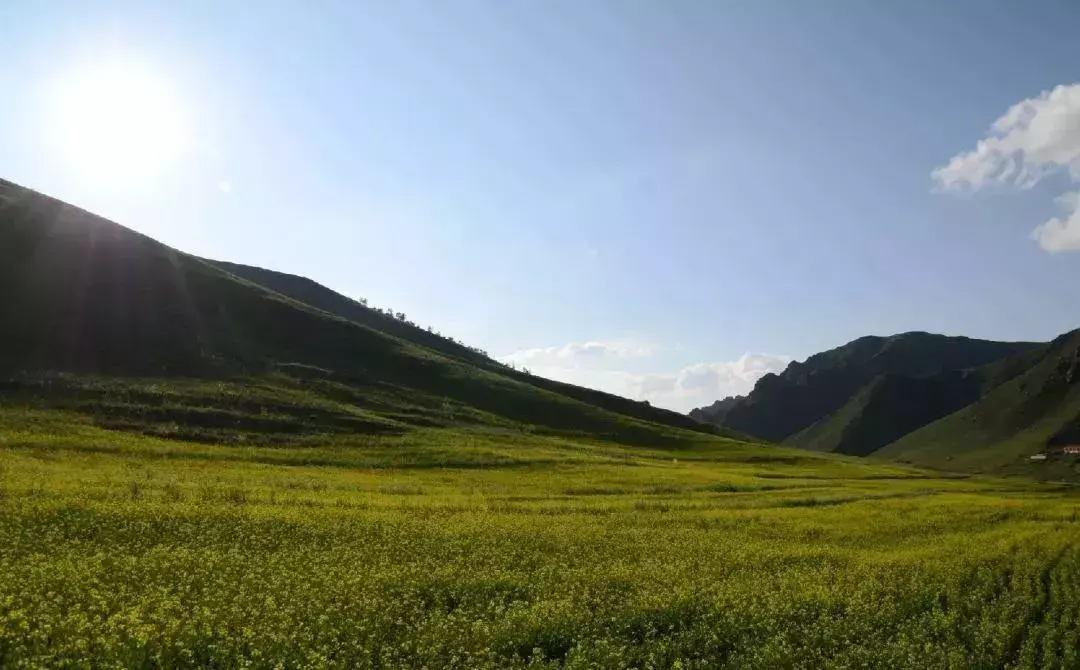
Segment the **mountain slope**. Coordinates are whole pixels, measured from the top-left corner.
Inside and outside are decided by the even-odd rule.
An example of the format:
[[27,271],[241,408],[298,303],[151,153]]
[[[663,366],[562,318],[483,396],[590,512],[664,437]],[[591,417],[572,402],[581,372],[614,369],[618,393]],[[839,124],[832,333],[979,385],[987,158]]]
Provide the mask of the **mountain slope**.
[[[903,397],[900,380],[878,382],[878,386],[870,387],[880,378],[920,378],[980,366],[1039,347],[1032,343],[1004,343],[913,332],[887,337],[864,337],[832,350],[816,354],[805,361],[792,363],[780,375],[770,374],[760,379],[751,393],[727,411],[723,424],[738,432],[773,441],[784,441],[804,431],[810,432],[796,440],[817,445],[825,436],[843,433],[858,412],[855,407],[848,408],[841,420],[846,427],[810,429],[854,401],[860,406],[878,407],[886,396]],[[947,383],[942,391],[944,406],[900,408],[899,427],[882,432],[888,435],[922,417],[935,417],[952,410],[954,392]]]
[[878,452],[879,456],[945,467],[971,469],[995,469],[1022,464],[1027,456],[1050,447],[1080,443],[1080,330],[1063,335],[1030,355],[1009,362],[1013,365],[1029,364],[1026,369],[992,388],[975,402],[890,444]]
[[719,425],[723,424],[729,410],[738,404],[745,396],[729,396],[716,401],[711,405],[699,408],[693,409],[689,412],[689,416],[699,421]]
[[[621,414],[463,360],[339,316],[242,279],[200,259],[184,254],[104,219],[7,182],[0,182],[0,349],[0,375],[20,379],[64,372],[117,377],[205,378],[233,381],[278,379],[310,389],[328,389],[349,400],[349,406],[409,418],[417,407],[428,408],[423,423],[452,416],[494,425],[513,424],[566,433],[586,434],[638,443],[659,443],[676,428],[701,425],[682,415],[666,427]],[[590,398],[594,392],[572,387],[579,398]],[[662,421],[665,413],[648,415]]]
[[996,387],[1028,369],[1042,354],[1042,347],[1036,347],[980,367],[948,371],[928,376],[916,377],[891,374],[879,376],[865,386],[843,407],[803,430],[787,438],[784,443],[820,450],[856,455],[867,455],[909,433],[935,421],[974,402]]
[[375,309],[332,290],[307,278],[257,267],[217,260],[206,260],[206,262],[223,270],[228,273],[325,312],[360,324],[438,352],[444,355],[477,364],[485,364],[492,361],[482,352],[396,317],[390,313]]
[[370,307],[306,278],[266,269],[219,261],[206,261],[233,275],[269,289],[279,294],[317,308],[335,316],[370,327],[502,376],[581,401],[614,412],[646,421],[702,432],[726,435],[743,438],[732,431],[720,429],[714,422],[703,422],[679,413],[603,392],[547,379],[516,370],[490,358],[484,353],[387,313]]
[[830,451],[861,456],[869,454],[908,433],[963,407],[978,398],[980,386],[978,375],[963,371],[951,371],[928,377],[909,377],[897,375],[881,375],[861,389],[842,408],[796,434],[788,437],[785,443],[823,451]]

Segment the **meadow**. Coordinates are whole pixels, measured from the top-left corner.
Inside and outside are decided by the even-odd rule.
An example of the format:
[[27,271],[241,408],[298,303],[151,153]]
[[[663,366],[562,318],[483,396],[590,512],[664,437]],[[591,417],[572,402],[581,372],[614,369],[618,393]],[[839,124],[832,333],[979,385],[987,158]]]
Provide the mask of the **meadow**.
[[28,667],[591,667],[690,668],[713,667],[1077,667],[1080,600],[1080,494],[1065,485],[940,475],[924,471],[701,436],[675,447],[655,449],[496,427],[434,428],[279,446],[195,443],[103,427],[79,413],[10,405],[0,413],[0,667]]

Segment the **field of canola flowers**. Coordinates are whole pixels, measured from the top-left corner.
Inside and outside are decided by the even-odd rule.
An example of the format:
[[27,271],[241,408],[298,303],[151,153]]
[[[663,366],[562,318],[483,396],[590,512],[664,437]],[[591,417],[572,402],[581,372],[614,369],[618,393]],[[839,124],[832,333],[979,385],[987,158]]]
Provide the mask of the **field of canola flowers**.
[[1070,488],[1021,482],[939,477],[910,470],[716,440],[682,450],[653,451],[511,433],[431,431],[375,440],[368,447],[273,449],[183,444],[106,431],[75,420],[0,414],[0,667],[28,667],[571,667],[575,668],[1078,667],[1080,621],[1080,496]]

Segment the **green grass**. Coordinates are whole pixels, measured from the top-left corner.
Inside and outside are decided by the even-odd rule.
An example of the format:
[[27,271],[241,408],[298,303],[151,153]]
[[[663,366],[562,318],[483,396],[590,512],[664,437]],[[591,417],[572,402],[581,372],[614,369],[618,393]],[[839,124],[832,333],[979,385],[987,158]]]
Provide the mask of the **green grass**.
[[118,667],[716,667],[1071,667],[1078,659],[1080,499],[1072,488],[992,479],[944,477],[917,470],[700,436],[658,450],[491,426],[413,429],[398,433],[301,436],[284,445],[208,444],[102,427],[95,414],[21,403],[0,410],[0,667]]

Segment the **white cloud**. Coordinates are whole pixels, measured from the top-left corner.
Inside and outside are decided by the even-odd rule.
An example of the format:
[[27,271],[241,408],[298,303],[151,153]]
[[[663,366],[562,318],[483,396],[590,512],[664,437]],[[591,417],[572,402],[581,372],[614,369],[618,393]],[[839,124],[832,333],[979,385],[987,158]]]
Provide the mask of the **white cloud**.
[[613,360],[641,357],[650,355],[654,351],[650,346],[631,340],[611,340],[609,341],[592,341],[573,343],[560,347],[535,348],[519,351],[503,358],[503,361],[525,367],[546,366],[564,367],[568,368],[591,367]]
[[647,400],[655,405],[685,412],[693,408],[709,404],[722,397],[748,393],[758,379],[768,372],[779,372],[791,361],[791,357],[756,353],[747,353],[732,361],[694,364],[671,372],[649,373],[634,373],[621,368],[629,359],[650,356],[656,349],[636,342],[621,341],[572,343],[564,346],[525,350],[503,357],[504,361],[529,368],[533,373],[557,380],[601,390],[637,400]]
[[[979,141],[973,150],[956,155],[945,165],[934,170],[931,175],[941,190],[978,190],[992,186],[1013,186],[1025,189],[1033,186],[1046,176],[1066,172],[1074,182],[1080,182],[1080,83],[1067,86],[1061,86],[1016,104],[992,125],[988,136]],[[1075,192],[1058,199],[1068,211],[1064,219],[1054,218],[1038,226],[1031,236],[1047,252],[1080,251],[1080,199]]]
[[792,361],[788,356],[754,353],[745,353],[738,359],[731,361],[693,364],[671,373],[644,375],[635,380],[635,398],[649,400],[655,404],[683,411],[711,403],[716,400],[731,395],[742,395],[749,392],[759,378],[770,372],[780,372]]
[[1057,253],[1069,251],[1080,251],[1080,192],[1070,192],[1058,198],[1058,202],[1067,210],[1068,216],[1063,220],[1059,218],[1054,218],[1038,226],[1032,233],[1032,238],[1037,241],[1042,248],[1051,253]]

